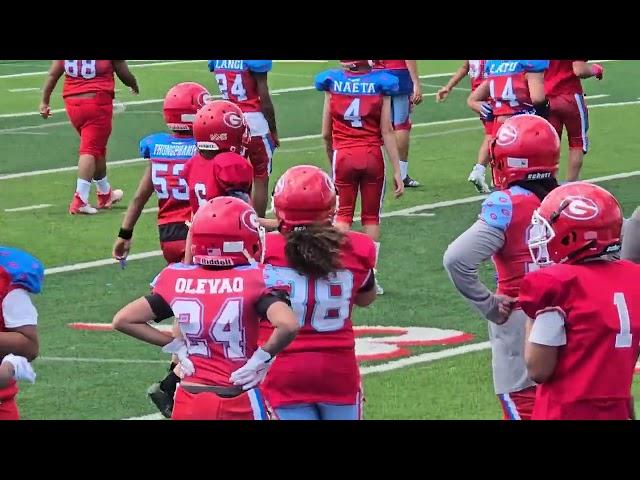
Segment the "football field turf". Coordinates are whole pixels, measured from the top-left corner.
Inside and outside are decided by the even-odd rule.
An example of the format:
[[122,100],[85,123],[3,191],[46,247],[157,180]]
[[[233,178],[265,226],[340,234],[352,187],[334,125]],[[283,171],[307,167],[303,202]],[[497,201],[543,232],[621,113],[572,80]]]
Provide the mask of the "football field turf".
[[[34,298],[39,311],[40,356],[34,363],[38,376],[36,385],[23,386],[18,400],[24,419],[118,419],[145,416],[156,413],[145,393],[147,386],[165,376],[168,359],[159,349],[95,325],[108,324],[119,307],[148,292],[148,284],[164,265],[159,249],[153,197],[135,229],[131,259],[124,270],[108,258],[123,215],[145,167],[137,149],[140,138],[163,129],[162,100],[169,87],[181,81],[196,81],[219,93],[204,61],[152,61],[130,61],[140,86],[140,96],[134,96],[120,83],[116,92],[118,107],[108,151],[110,184],[125,191],[124,201],[110,211],[93,216],[70,216],[66,210],[75,187],[78,138],[63,111],[59,85],[52,97],[53,116],[45,122],[36,113],[48,61],[0,61],[0,244],[21,247],[41,258],[47,268],[43,294]],[[385,200],[379,278],[386,292],[371,307],[354,311],[366,398],[366,419],[500,419],[501,410],[493,394],[486,322],[457,294],[442,267],[442,255],[448,244],[475,220],[481,199],[467,180],[483,135],[481,124],[465,103],[470,83],[465,79],[444,104],[435,104],[434,95],[459,65],[460,61],[420,61],[424,100],[414,111],[409,173],[424,184],[396,200],[389,194]],[[612,61],[605,63],[605,80],[584,80],[589,108],[591,151],[585,158],[582,179],[598,179],[620,199],[627,217],[640,202],[639,167],[640,93],[630,80],[640,76],[640,61]],[[330,170],[320,134],[322,94],[311,88],[315,72],[334,67],[335,62],[303,61],[276,62],[270,78],[282,147],[275,153],[273,179],[294,164],[311,163]],[[480,271],[488,286],[495,286],[493,267],[489,262]],[[567,151],[563,140],[561,178],[565,170]]]

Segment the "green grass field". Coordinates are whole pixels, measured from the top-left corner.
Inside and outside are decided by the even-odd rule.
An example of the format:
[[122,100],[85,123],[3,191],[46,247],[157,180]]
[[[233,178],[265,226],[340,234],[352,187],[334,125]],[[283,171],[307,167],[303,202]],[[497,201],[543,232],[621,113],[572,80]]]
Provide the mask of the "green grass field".
[[[142,92],[135,98],[120,84],[116,96],[126,109],[114,117],[114,127],[109,146],[109,182],[125,191],[125,201],[112,210],[92,217],[68,216],[67,207],[74,189],[78,139],[64,112],[57,112],[46,122],[35,114],[48,61],[0,62],[0,235],[0,244],[22,247],[38,256],[48,269],[44,292],[35,299],[39,311],[40,357],[35,363],[39,378],[34,386],[23,386],[19,401],[24,419],[120,419],[156,413],[145,394],[146,387],[166,374],[167,358],[158,349],[113,332],[70,329],[71,322],[108,323],[121,306],[148,291],[148,283],[163,266],[163,258],[154,253],[135,260],[136,255],[159,250],[154,212],[144,214],[136,228],[131,260],[125,270],[110,262],[87,263],[108,259],[123,215],[145,165],[142,161],[118,162],[137,158],[139,138],[164,129],[160,102],[169,87],[181,81],[197,81],[218,93],[205,62],[131,61]],[[408,191],[399,201],[387,195],[379,271],[385,293],[371,308],[356,311],[354,321],[358,326],[423,327],[454,330],[473,335],[472,339],[457,345],[410,346],[402,358],[363,362],[364,384],[367,398],[365,417],[371,419],[500,419],[501,410],[493,394],[486,323],[456,294],[441,265],[442,254],[449,242],[475,220],[480,203],[472,186],[466,181],[484,131],[465,103],[469,85],[465,80],[444,104],[435,104],[434,95],[460,61],[420,61],[425,102],[414,111],[409,173],[425,185]],[[631,172],[628,176],[605,180],[603,185],[617,195],[628,216],[640,202],[639,171],[640,93],[628,79],[640,76],[640,61],[608,61],[604,81],[585,80],[590,119],[591,153],[586,157],[582,177],[587,179]],[[282,145],[274,158],[274,179],[292,165],[306,163],[329,167],[319,135],[322,95],[311,88],[314,73],[334,66],[332,62],[276,62],[270,77]],[[481,272],[488,285],[493,285],[493,267],[488,263]],[[52,109],[62,109],[59,85],[52,98]],[[562,146],[563,175],[567,146]],[[43,175],[35,172],[47,169],[59,169]],[[39,205],[38,209],[14,210]]]

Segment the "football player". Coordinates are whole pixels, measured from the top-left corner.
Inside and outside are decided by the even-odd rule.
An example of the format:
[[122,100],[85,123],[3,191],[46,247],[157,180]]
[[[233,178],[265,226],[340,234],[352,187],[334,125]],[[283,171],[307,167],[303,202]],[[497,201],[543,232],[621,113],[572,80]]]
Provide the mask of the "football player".
[[631,387],[640,344],[640,265],[624,260],[617,260],[611,255],[620,249],[620,237],[623,220],[621,208],[615,197],[599,186],[581,181],[562,185],[547,196],[533,214],[528,242],[532,259],[540,269],[527,274],[521,284],[519,299],[521,307],[530,318],[525,353],[527,368],[530,378],[538,383],[533,419],[548,420],[622,420],[634,418]]
[[[501,125],[490,149],[493,173],[502,189],[492,192],[483,203],[478,220],[449,245],[442,261],[453,284],[463,297],[488,320],[492,357],[494,388],[503,409],[505,419],[529,419],[532,413],[535,394],[535,384],[528,376],[524,359],[524,349],[526,316],[517,303],[521,280],[532,265],[527,243],[531,215],[546,195],[557,187],[556,175],[560,151],[559,136],[547,120],[533,115],[520,115],[509,118]],[[478,266],[491,257],[497,271],[497,292],[493,293],[478,279]]]
[[640,263],[640,207],[638,207],[632,215],[630,219],[626,220],[624,227],[624,233],[622,241],[621,258],[630,260],[636,263]]
[[[256,213],[246,202],[232,197],[218,197],[204,204],[195,216],[191,228],[194,265],[173,264],[164,269],[155,280],[152,294],[134,301],[118,312],[112,321],[115,329],[178,355],[183,376],[177,390],[172,418],[178,420],[229,420],[268,419],[258,386],[263,379],[275,356],[294,339],[299,327],[296,317],[290,307],[288,288],[273,269],[257,263],[263,251]],[[151,320],[159,321],[172,317],[177,319],[183,337],[175,339],[148,324]],[[275,327],[271,337],[259,348],[257,344],[259,317],[266,317]]]
[[340,231],[331,224],[336,206],[335,188],[329,176],[316,166],[300,165],[287,170],[276,185],[273,197],[274,212],[279,223],[278,232],[267,233],[264,262],[272,266],[292,288],[291,303],[301,329],[295,340],[278,355],[263,384],[265,396],[276,417],[282,420],[355,420],[362,418],[362,394],[351,315],[353,305],[368,306],[376,297],[374,268],[376,259],[375,245],[369,237],[361,233]]
[[[380,220],[385,188],[385,163],[382,148],[383,144],[392,163],[394,175],[394,194],[397,199],[404,192],[404,184],[401,177],[397,144],[391,120],[391,95],[398,91],[398,78],[381,71],[372,71],[373,60],[341,60],[342,69],[328,70],[317,75],[314,86],[325,93],[322,127],[322,133],[333,172],[333,178],[338,191],[339,199],[335,223],[336,227],[344,231],[351,229],[358,193],[361,193],[361,220],[363,232],[371,237],[379,252]],[[378,285],[378,293],[383,294],[382,288]]]
[[[138,94],[139,90],[136,78],[130,71],[125,60],[54,60],[45,81],[39,111],[44,120],[52,116],[49,105],[51,95],[60,77],[65,74],[64,86],[62,94],[65,104],[65,109],[70,120],[80,137],[77,186],[73,199],[69,206],[69,214],[96,214],[98,209],[108,209],[123,198],[123,190],[113,190],[108,182],[106,158],[107,145],[112,128],[113,104],[115,84],[114,73],[134,94]],[[97,209],[90,205],[89,198],[92,179],[95,183],[97,192]]]
[[247,156],[252,164],[254,173],[252,198],[254,207],[261,218],[265,217],[268,198],[269,177],[271,173],[273,153],[279,144],[274,106],[269,92],[268,81],[268,73],[272,68],[272,60],[209,60],[208,65],[210,70],[214,75],[223,99],[228,100],[239,106],[243,113],[250,130],[251,139],[247,147]]

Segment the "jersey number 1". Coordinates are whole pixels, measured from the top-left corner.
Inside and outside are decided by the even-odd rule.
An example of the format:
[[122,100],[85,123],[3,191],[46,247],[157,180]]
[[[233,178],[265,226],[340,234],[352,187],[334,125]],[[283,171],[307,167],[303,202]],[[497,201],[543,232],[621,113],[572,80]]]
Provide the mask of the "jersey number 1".
[[632,346],[632,338],[630,321],[630,317],[624,293],[619,292],[615,292],[613,298],[613,302],[616,307],[620,323],[620,332],[616,334],[615,347],[618,348],[628,348]]

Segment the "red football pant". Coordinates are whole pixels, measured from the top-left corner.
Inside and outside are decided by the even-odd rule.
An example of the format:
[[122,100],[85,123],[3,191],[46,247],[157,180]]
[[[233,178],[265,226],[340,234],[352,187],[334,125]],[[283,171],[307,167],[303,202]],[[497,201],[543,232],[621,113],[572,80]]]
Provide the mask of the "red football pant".
[[554,127],[560,137],[562,137],[563,127],[566,127],[570,149],[580,149],[586,154],[589,146],[588,135],[588,110],[582,94],[577,93],[575,94],[564,94],[549,98],[550,104],[550,114],[548,120]]
[[5,420],[20,420],[19,411],[15,402],[15,398],[11,398],[11,399],[0,401],[0,421]]
[[168,264],[182,262],[184,257],[186,244],[186,240],[175,240],[177,241],[162,242],[160,243],[162,252],[165,259]]
[[271,134],[260,136],[252,136],[248,149],[248,158],[253,167],[254,174],[254,178],[268,178],[271,173],[273,152],[275,148]]
[[361,195],[361,225],[376,225],[380,223],[380,215],[384,198],[385,182],[385,165],[381,146],[366,146],[362,147],[352,147],[333,151],[333,176],[335,185],[338,191],[338,206],[335,221],[352,225],[358,191]]
[[495,122],[494,120],[488,121],[482,120],[481,118],[481,122],[483,123],[484,130],[486,135],[490,135],[495,136],[496,128],[494,124]]
[[95,97],[67,97],[65,100],[65,108],[70,121],[80,136],[80,140],[79,155],[88,154],[97,157],[102,157],[106,156],[106,148],[112,128],[113,106],[111,95],[98,93]]
[[235,397],[229,398],[223,398],[212,392],[190,393],[178,386],[175,396],[172,420],[268,420],[266,408],[261,393],[257,387]]
[[534,386],[520,391],[497,395],[502,407],[504,415],[503,420],[531,420],[535,403],[536,391],[536,387]]

